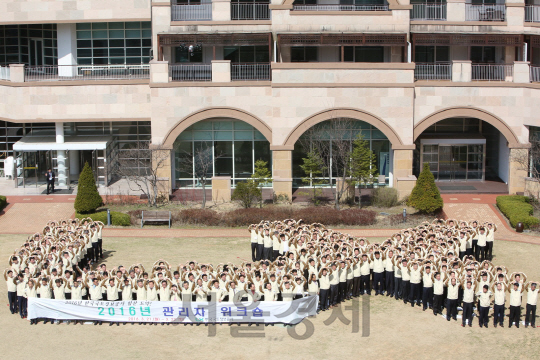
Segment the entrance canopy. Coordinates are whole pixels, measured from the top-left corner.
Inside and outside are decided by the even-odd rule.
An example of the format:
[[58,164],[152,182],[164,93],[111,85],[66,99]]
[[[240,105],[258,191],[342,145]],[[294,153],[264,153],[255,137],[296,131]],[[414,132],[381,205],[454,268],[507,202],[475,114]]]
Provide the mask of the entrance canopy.
[[13,151],[38,151],[61,150],[105,150],[108,144],[112,141],[112,137],[102,136],[89,136],[85,137],[79,136],[68,136],[64,137],[64,143],[56,143],[56,135],[26,135],[13,145]]

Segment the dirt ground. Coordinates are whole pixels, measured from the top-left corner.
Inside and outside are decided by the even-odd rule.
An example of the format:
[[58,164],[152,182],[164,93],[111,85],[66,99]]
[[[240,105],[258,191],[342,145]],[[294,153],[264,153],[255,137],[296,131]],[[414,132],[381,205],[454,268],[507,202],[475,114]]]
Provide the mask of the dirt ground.
[[[410,358],[458,359],[462,357],[482,357],[493,359],[528,359],[539,358],[540,329],[493,328],[479,329],[476,319],[472,328],[463,328],[455,321],[447,322],[443,318],[385,297],[372,296],[369,301],[370,310],[366,316],[361,312],[354,319],[349,302],[342,305],[344,317],[353,321],[346,326],[337,319],[327,326],[331,313],[325,312],[293,328],[279,326],[259,327],[217,326],[215,335],[209,334],[210,327],[202,326],[121,325],[117,327],[85,325],[44,325],[30,326],[28,322],[10,314],[7,305],[1,310],[0,323],[1,359],[24,359],[37,356],[41,359],[75,357],[79,359],[147,359],[188,357],[192,359],[242,359],[279,357],[283,359],[315,359],[375,357],[379,359]],[[105,238],[106,262],[110,267],[121,264],[125,266],[140,262],[149,267],[160,257],[176,265],[191,260],[197,260],[202,263],[239,262],[250,257],[249,238],[243,238],[175,239],[157,238]],[[495,264],[505,264],[511,271],[518,270],[525,272],[530,279],[540,280],[539,258],[540,246],[513,242],[495,241]],[[6,261],[13,250],[22,244],[26,235],[0,235],[0,259]],[[292,337],[296,332],[301,336],[309,328],[313,334],[300,341]],[[0,298],[7,304],[6,286],[4,282],[0,287]],[[352,330],[355,323],[359,324],[357,333]]]

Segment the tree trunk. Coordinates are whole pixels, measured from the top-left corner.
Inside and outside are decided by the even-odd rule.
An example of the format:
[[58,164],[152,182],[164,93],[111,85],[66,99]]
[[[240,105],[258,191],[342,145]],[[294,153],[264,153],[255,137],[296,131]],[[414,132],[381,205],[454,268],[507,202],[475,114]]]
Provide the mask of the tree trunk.
[[262,208],[263,197],[262,194],[262,186],[260,186],[260,208]]
[[206,203],[206,198],[205,185],[205,181],[201,180],[202,187],[203,193],[203,198],[202,207],[204,210]]

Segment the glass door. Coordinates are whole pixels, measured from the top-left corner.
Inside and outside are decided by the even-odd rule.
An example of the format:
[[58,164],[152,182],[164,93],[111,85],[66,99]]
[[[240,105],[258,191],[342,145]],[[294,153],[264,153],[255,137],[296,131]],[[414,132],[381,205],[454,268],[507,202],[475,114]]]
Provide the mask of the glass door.
[[43,40],[41,39],[30,39],[30,57],[29,62],[30,60],[30,65],[35,66],[39,66],[43,65]]
[[453,163],[452,156],[453,156],[452,151],[452,146],[439,146],[439,180],[452,180],[452,166],[453,168],[452,161]]

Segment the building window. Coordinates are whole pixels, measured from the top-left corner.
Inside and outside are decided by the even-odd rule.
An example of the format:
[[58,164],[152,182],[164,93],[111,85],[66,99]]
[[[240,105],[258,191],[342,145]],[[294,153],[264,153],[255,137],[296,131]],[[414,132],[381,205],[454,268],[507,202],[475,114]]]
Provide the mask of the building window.
[[[344,130],[348,134],[342,139],[350,141],[351,149],[354,141],[360,133],[364,140],[368,141],[370,149],[372,150],[376,158],[374,163],[377,168],[377,173],[385,176],[387,182],[389,180],[390,154],[391,149],[390,142],[384,134],[375,127],[363,121],[352,120],[347,123],[350,124],[350,131],[347,128],[338,130],[341,134]],[[303,164],[303,158],[306,158],[309,149],[303,148],[307,143],[311,148],[311,142],[309,135],[303,134],[296,143],[292,154],[293,164],[293,187],[309,186],[301,179],[306,176],[300,166]],[[331,119],[315,125],[315,134],[320,128],[323,137],[328,139],[328,144],[327,149],[332,149],[331,130]],[[334,183],[336,182],[337,173],[332,173],[329,180]],[[326,163],[331,165],[331,155]],[[324,179],[328,180],[328,176]]]
[[378,62],[384,62],[384,47],[380,46],[346,46],[344,49],[344,61],[349,62],[371,62],[369,63]]
[[318,47],[312,46],[302,46],[296,47],[291,47],[291,62],[318,62]]
[[492,46],[472,46],[470,49],[471,59],[472,63],[496,63],[496,47]]
[[229,60],[233,63],[269,63],[269,46],[237,46],[235,47],[224,47],[224,60]]
[[214,158],[213,164],[207,176],[230,176],[233,182],[233,186],[238,182],[250,178],[254,170],[254,162],[261,159],[268,162],[268,166],[271,167],[271,159],[270,144],[260,132],[246,122],[223,119],[224,120],[208,120],[199,122],[191,126],[181,133],[174,143],[175,159],[175,171],[176,187],[200,187],[198,180],[194,178],[192,172],[185,170],[186,158],[193,157],[195,152],[210,147]]
[[78,64],[83,65],[89,64],[96,65],[121,64],[146,64],[150,61],[151,41],[151,22],[118,22],[116,23],[79,23],[76,25],[77,31],[77,60]]
[[182,46],[174,48],[175,63],[199,63],[203,62],[203,51],[201,46],[194,46],[191,52],[189,46]]
[[450,50],[449,46],[415,46],[415,62],[420,63],[438,63],[442,62],[442,63],[450,61]]
[[33,24],[31,25],[8,25],[0,26],[0,65],[18,64],[19,63],[35,66],[48,65],[57,65],[57,43],[56,24]]

